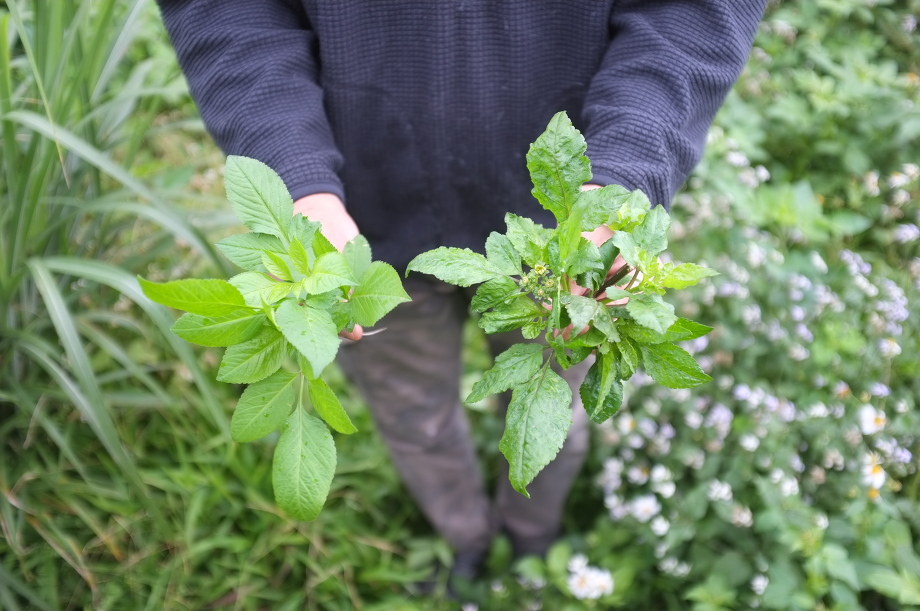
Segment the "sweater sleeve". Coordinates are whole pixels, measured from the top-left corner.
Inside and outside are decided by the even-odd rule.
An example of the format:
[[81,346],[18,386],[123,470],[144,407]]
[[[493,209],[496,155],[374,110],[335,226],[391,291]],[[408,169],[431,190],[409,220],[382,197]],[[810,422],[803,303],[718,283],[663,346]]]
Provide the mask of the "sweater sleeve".
[[303,10],[295,0],[158,0],[164,21],[206,127],[225,153],[256,158],[276,170],[285,182],[294,199],[317,192],[330,192],[344,198],[342,184],[337,173],[343,163],[323,108],[323,93],[319,84],[319,66],[315,54],[316,40]]
[[666,207],[701,157],[706,135],[715,114],[746,63],[767,0],[621,0],[615,3],[611,17],[612,40],[590,85],[583,110],[586,138],[594,172],[593,182],[599,184],[619,184],[631,189],[640,188],[648,194],[652,202]]

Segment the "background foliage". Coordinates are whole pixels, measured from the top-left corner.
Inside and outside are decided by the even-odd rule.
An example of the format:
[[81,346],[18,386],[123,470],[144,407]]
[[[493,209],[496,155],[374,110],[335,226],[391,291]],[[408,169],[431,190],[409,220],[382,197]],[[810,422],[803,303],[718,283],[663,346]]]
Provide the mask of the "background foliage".
[[[918,348],[920,144],[920,1],[788,0],[769,7],[748,67],[716,121],[705,159],[675,204],[672,249],[677,260],[704,260],[723,273],[676,303],[679,313],[716,327],[716,333],[689,346],[716,381],[695,391],[666,391],[632,383],[626,411],[595,434],[594,452],[572,494],[564,539],[546,558],[513,562],[504,539],[493,546],[487,579],[473,590],[481,609],[537,608],[790,609],[908,609],[920,607],[918,431]],[[219,189],[221,157],[203,134],[152,2],[99,1],[77,3],[12,0],[0,9],[0,251],[0,607],[7,609],[431,609],[448,603],[411,601],[406,586],[422,578],[431,561],[449,562],[449,553],[410,504],[353,390],[332,375],[360,432],[340,443],[340,462],[327,508],[315,523],[299,523],[281,516],[270,499],[270,444],[232,444],[226,427],[239,390],[212,381],[220,351],[194,349],[167,332],[175,316],[141,297],[133,275],[157,279],[228,274],[209,244],[236,230]],[[471,406],[485,467],[495,477],[499,425],[486,402]],[[469,327],[466,391],[489,364],[474,326]]]

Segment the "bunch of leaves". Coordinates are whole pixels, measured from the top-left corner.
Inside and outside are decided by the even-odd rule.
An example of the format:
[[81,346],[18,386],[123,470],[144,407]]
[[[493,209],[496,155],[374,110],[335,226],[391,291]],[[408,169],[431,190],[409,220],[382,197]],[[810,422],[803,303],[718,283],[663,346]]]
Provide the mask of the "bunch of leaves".
[[[272,169],[253,159],[230,156],[225,167],[226,194],[235,213],[252,232],[227,237],[216,245],[229,260],[245,271],[229,279],[186,279],[157,284],[139,277],[141,288],[151,300],[186,312],[171,329],[177,336],[201,346],[226,347],[216,379],[222,382],[247,385],[231,418],[230,431],[235,442],[255,441],[281,428],[273,459],[273,485],[277,505],[298,519],[311,520],[317,516],[327,497],[335,469],[336,453],[330,429],[349,435],[356,430],[337,397],[320,375],[335,358],[340,344],[339,333],[359,325],[372,326],[398,304],[409,300],[395,270],[385,262],[373,261],[368,241],[358,235],[339,252],[319,231],[319,224],[293,212],[293,203],[281,178]],[[318,417],[304,408],[310,404]]]
[[[543,337],[545,343],[517,343],[496,358],[495,364],[474,387],[467,400],[473,403],[491,394],[513,390],[500,449],[510,464],[509,478],[516,490],[526,495],[526,486],[559,452],[571,423],[571,389],[550,366],[553,361],[565,369],[594,355],[596,359],[579,391],[589,417],[599,424],[616,413],[622,402],[623,385],[641,366],[659,383],[672,388],[690,388],[711,380],[688,353],[673,342],[704,336],[710,328],[676,316],[673,307],[661,297],[669,289],[683,289],[715,272],[690,262],[676,265],[658,258],[666,248],[670,217],[662,207],[652,208],[645,194],[614,185],[582,191],[592,174],[584,139],[563,111],[554,116],[545,132],[533,143],[526,157],[537,201],[557,218],[557,227],[550,230],[521,215],[506,214],[507,233],[492,232],[486,242],[484,255],[465,249],[443,247],[418,255],[407,269],[430,274],[459,287],[481,283],[472,301],[472,309],[482,314],[478,324],[489,334],[519,330],[527,341]],[[612,238],[597,246],[581,234],[605,225],[615,231]]]

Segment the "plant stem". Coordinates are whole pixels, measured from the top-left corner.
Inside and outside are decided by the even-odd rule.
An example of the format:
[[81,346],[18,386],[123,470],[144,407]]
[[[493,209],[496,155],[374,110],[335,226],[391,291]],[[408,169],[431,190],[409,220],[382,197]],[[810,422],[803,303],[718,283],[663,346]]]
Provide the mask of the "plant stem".
[[605,292],[609,288],[614,285],[632,271],[629,265],[624,265],[606,279],[602,285],[595,291],[594,296],[596,298]]

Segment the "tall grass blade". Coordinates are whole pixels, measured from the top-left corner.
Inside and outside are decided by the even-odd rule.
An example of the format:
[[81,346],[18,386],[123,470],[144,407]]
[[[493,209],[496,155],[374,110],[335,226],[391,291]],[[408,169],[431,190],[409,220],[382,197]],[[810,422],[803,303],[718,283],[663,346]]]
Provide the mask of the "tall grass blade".
[[6,570],[2,564],[0,564],[0,584],[7,587],[29,602],[34,608],[43,611],[58,611],[46,602],[23,583],[13,574]]

